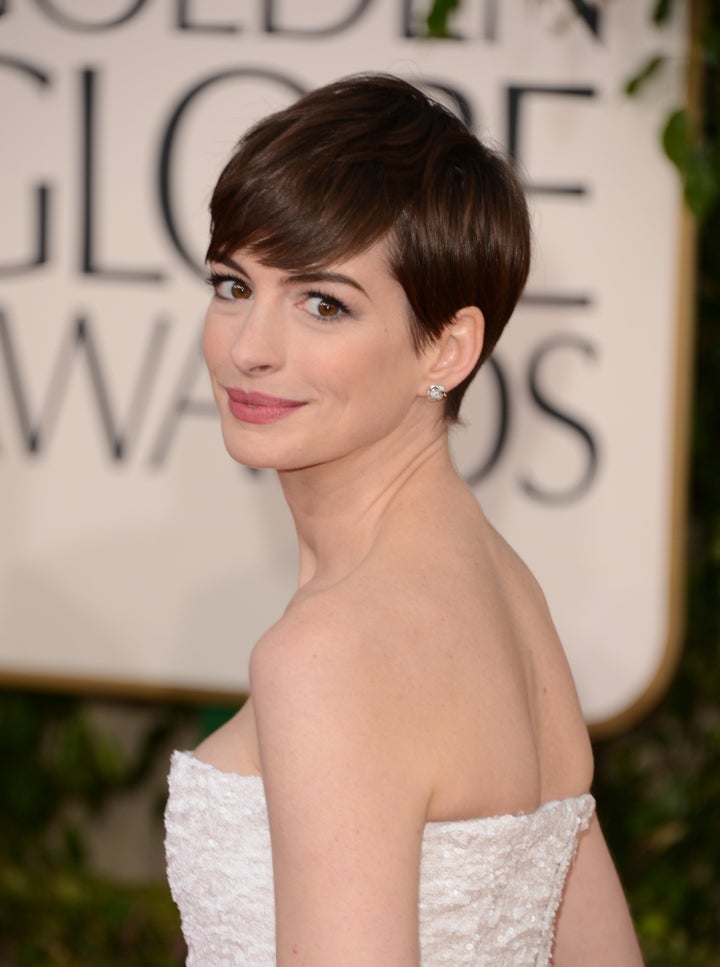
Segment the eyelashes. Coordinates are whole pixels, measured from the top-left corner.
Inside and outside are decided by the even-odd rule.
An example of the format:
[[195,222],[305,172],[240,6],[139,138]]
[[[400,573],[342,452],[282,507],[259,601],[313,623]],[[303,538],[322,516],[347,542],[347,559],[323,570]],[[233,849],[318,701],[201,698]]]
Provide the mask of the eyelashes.
[[310,291],[304,294],[303,300],[306,307],[311,303],[315,303],[315,311],[312,311],[308,308],[305,309],[312,315],[319,319],[326,320],[334,320],[351,314],[349,307],[344,304],[341,300],[318,291]]
[[249,285],[239,277],[225,274],[212,273],[207,277],[206,281],[213,289],[217,297],[225,301],[235,301],[248,299],[252,296],[252,291]]
[[[319,321],[330,322],[352,315],[351,309],[340,299],[320,290],[310,290],[303,293],[299,305],[311,316]],[[250,285],[239,276],[213,272],[204,280],[213,290],[217,298],[227,302],[248,300],[252,298],[253,291]]]

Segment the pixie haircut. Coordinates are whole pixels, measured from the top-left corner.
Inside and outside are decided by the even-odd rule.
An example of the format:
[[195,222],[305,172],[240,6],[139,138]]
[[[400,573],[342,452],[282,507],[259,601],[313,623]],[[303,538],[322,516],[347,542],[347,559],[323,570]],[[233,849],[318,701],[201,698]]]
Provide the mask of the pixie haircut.
[[404,290],[411,309],[408,328],[416,353],[426,348],[464,306],[478,306],[485,319],[483,352],[473,372],[447,395],[445,419],[455,422],[464,393],[483,361],[490,355],[525,285],[530,259],[530,227],[525,197],[510,163],[478,140],[460,119],[412,85],[390,75],[357,75],[314,90],[280,112],[261,120],[243,136],[218,181],[211,200],[211,236],[207,258],[217,262],[244,248],[269,266],[295,271],[326,268],[361,253],[380,240],[388,240],[388,269]]

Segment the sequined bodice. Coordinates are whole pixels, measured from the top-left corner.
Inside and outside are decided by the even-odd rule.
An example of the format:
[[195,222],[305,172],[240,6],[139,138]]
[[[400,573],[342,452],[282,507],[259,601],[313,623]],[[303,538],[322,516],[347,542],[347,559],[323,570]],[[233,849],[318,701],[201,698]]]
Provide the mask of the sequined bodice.
[[[550,963],[555,917],[580,832],[587,826],[595,808],[590,794],[545,804],[531,814],[425,824],[422,847],[419,917],[422,967],[545,967]],[[262,778],[224,773],[186,753],[175,752],[172,759],[169,798],[166,814],[166,844],[169,884],[181,914],[191,967],[275,967],[274,905],[270,838]]]

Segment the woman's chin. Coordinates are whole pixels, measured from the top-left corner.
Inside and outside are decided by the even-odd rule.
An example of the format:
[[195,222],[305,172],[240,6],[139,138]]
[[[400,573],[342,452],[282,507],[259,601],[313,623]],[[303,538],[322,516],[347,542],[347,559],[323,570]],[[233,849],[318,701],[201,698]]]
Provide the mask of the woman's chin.
[[234,461],[242,466],[252,470],[269,470],[278,472],[302,469],[307,463],[307,458],[303,459],[298,455],[293,455],[281,452],[280,448],[274,448],[270,453],[267,448],[249,444],[225,437],[224,440],[226,449],[229,455]]

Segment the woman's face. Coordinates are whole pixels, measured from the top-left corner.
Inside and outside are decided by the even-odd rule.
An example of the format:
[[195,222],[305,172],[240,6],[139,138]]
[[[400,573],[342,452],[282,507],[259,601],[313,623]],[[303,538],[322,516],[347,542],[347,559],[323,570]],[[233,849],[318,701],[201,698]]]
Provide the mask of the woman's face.
[[403,289],[387,271],[385,243],[381,241],[360,255],[321,271],[294,273],[263,265],[242,249],[226,260],[209,265],[214,294],[207,312],[203,344],[227,449],[236,460],[248,466],[293,469],[334,461],[383,441],[397,433],[407,434],[432,422],[438,411],[423,398],[427,386],[424,357],[415,354],[409,332],[409,308]]

